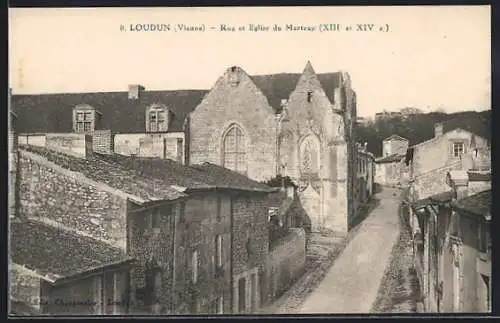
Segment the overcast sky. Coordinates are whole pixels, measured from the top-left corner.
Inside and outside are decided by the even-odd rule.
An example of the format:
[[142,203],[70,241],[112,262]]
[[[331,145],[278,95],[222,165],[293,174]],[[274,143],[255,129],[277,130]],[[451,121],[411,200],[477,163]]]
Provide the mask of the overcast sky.
[[[425,111],[434,110],[440,106],[448,112],[466,110],[482,110],[490,108],[490,74],[491,70],[490,49],[490,6],[457,6],[395,7],[378,7],[184,8],[106,8],[84,9],[10,9],[9,44],[10,58],[9,71],[13,94],[106,91],[125,91],[128,85],[138,83],[151,90],[186,89],[210,89],[229,66],[238,65],[249,74],[269,74],[283,72],[300,73],[309,59],[317,73],[345,71],[351,75],[352,84],[358,95],[358,115],[371,116],[384,109],[397,110],[405,106],[414,106]],[[239,25],[260,24],[269,26],[290,24],[316,27],[316,31],[274,32],[220,32],[219,24]],[[172,24],[205,25],[205,32],[146,32],[120,31],[120,25],[128,26],[141,23]],[[318,32],[318,24],[353,25],[353,31]],[[381,26],[389,25],[389,32],[355,32],[358,23]]]

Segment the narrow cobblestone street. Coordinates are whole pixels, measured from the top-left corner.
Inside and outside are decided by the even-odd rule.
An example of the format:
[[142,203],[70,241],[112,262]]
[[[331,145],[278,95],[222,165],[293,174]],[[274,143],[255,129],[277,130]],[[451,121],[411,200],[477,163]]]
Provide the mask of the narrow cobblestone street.
[[400,216],[401,233],[398,241],[393,250],[390,264],[386,270],[380,286],[378,296],[372,308],[372,313],[412,313],[417,312],[417,302],[419,299],[419,284],[413,264],[411,236],[409,230]]
[[345,239],[335,238],[318,235],[312,236],[305,273],[287,292],[271,305],[263,309],[262,313],[273,314],[313,313],[317,314],[342,313],[415,312],[416,289],[412,274],[411,257],[411,246],[408,233],[401,229],[401,223],[398,214],[400,190],[386,187],[373,198],[380,204],[373,203],[372,208],[364,220],[353,228]]

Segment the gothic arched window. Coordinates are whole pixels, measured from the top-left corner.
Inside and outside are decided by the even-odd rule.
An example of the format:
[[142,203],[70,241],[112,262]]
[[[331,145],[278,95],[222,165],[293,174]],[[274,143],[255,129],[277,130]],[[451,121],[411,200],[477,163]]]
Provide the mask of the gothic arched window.
[[233,125],[226,133],[223,139],[223,154],[222,159],[223,163],[223,167],[227,168],[231,170],[236,171],[245,175],[247,170],[246,156],[245,137],[241,129],[237,125]]

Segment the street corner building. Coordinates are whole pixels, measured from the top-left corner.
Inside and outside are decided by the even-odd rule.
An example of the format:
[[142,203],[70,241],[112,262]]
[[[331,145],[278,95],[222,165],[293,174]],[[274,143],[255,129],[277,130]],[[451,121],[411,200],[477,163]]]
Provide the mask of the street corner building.
[[[491,151],[488,133],[472,133],[465,129],[467,125],[458,125],[452,121],[448,124],[436,124],[436,137],[409,148],[406,158],[410,171],[410,184],[406,191],[405,204],[402,211],[412,233],[415,268],[420,282],[423,311],[428,312],[491,312],[491,243],[490,236],[491,210]],[[434,158],[426,158],[426,154],[431,154]]]
[[[374,158],[356,139],[354,128],[356,120],[356,98],[349,75],[344,72],[317,74],[308,61],[302,73],[285,73],[270,75],[249,75],[239,67],[229,67],[210,90],[146,91],[142,85],[130,85],[128,91],[118,92],[11,95],[10,156],[10,220],[17,225],[39,225],[85,239],[85,244],[105,244],[112,250],[119,250],[125,257],[119,292],[125,299],[120,306],[87,308],[86,314],[123,313],[146,314],[191,314],[254,313],[284,292],[304,271],[308,240],[312,232],[330,232],[345,236],[350,222],[373,194]],[[82,260],[78,273],[68,284],[79,284],[77,280],[104,272],[101,286],[119,285],[104,261],[88,269]],[[12,262],[39,276],[70,274],[46,271],[38,262],[24,263],[12,255]],[[106,288],[87,290],[74,287],[74,296],[86,295],[97,303],[111,295]],[[49,306],[37,309],[45,314],[79,314],[83,307],[72,310]],[[72,252],[53,254],[54,267],[62,266]],[[33,307],[24,297],[13,295],[11,290],[11,301],[26,309]],[[41,287],[30,296],[51,299]],[[19,231],[21,243],[30,237]],[[60,284],[49,280],[47,284]]]

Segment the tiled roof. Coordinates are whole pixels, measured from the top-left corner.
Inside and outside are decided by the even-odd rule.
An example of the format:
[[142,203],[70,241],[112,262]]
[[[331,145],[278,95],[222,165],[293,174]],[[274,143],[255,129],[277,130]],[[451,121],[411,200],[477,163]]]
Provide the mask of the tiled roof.
[[409,140],[398,135],[392,135],[383,140],[384,141],[389,141],[393,140],[402,141],[409,141]]
[[377,158],[375,160],[376,163],[385,163],[400,162],[405,156],[405,154],[400,154],[396,153],[388,156],[385,156]]
[[94,154],[85,158],[79,158],[56,152],[46,148],[29,146],[19,146],[24,150],[37,154],[41,156],[63,168],[80,173],[90,179],[107,185],[130,195],[136,196],[145,201],[164,200],[174,200],[186,195],[166,184],[161,180],[149,177],[139,171],[124,167],[110,159],[103,158],[103,156],[98,154]]
[[96,126],[96,130],[106,130],[110,129],[114,132],[129,133],[138,133],[145,132],[145,119],[146,107],[152,104],[158,103],[166,105],[173,113],[168,132],[175,132],[183,131],[183,125],[186,115],[195,109],[208,91],[204,90],[179,90],[175,91],[141,91],[138,100],[132,100],[128,98],[128,92],[66,93],[26,95],[12,95],[12,109],[18,116],[16,125],[18,133],[65,133],[72,132],[72,111],[75,106],[81,104],[87,104],[93,107],[102,114],[99,124]]
[[[278,73],[280,74],[264,75],[258,75],[250,76],[253,81],[256,85],[263,93],[267,98],[270,105],[275,111],[281,111],[281,99],[288,99],[290,95],[295,89],[302,74],[296,73]],[[316,74],[329,100],[333,103],[334,99],[334,89],[339,87],[341,83],[341,75],[340,71],[335,73],[324,73]]]
[[466,197],[456,201],[456,202],[452,203],[452,208],[458,210],[462,210],[478,216],[489,216],[492,202],[491,190],[487,190],[482,192],[481,192],[471,196]]
[[71,277],[83,273],[132,260],[124,252],[105,243],[83,236],[72,233],[34,220],[18,219],[10,221],[10,249],[12,262],[25,267],[44,277],[49,281],[54,283],[61,279]]
[[120,164],[120,166],[140,172],[144,176],[146,176],[160,180],[166,185],[173,185],[183,187],[190,190],[201,189],[228,189],[252,191],[272,192],[274,189],[264,184],[252,180],[245,176],[222,167],[210,163],[206,163],[195,165],[184,165],[172,160],[167,159],[140,157],[133,157],[115,154],[116,155],[100,155],[101,159]]
[[433,203],[439,203],[450,202],[452,199],[454,195],[452,191],[444,191],[446,192],[439,193],[431,196],[411,203],[412,207],[416,209],[421,208]]

